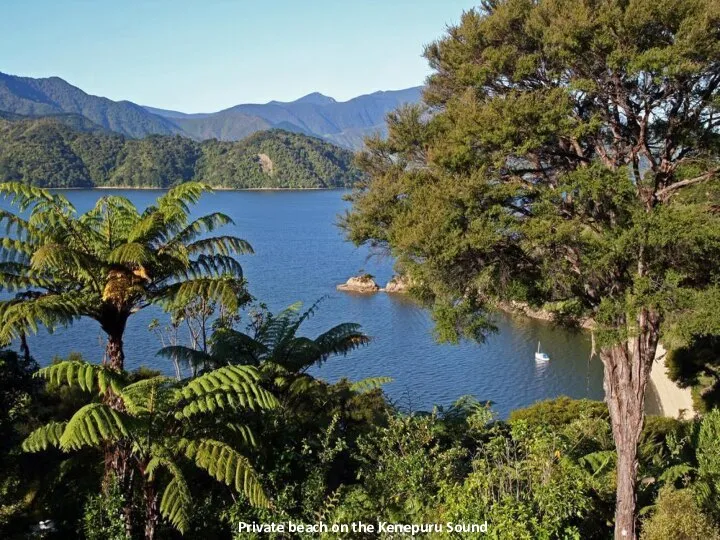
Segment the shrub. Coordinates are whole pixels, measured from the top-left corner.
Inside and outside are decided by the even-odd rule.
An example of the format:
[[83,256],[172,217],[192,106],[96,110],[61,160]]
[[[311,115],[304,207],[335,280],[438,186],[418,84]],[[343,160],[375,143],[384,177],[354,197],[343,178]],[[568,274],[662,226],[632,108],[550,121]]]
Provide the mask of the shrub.
[[703,514],[696,500],[692,491],[688,489],[677,490],[668,487],[661,489],[657,502],[655,511],[650,518],[643,523],[641,540],[667,540],[672,539],[695,540],[720,540],[720,531],[713,524],[707,515]]

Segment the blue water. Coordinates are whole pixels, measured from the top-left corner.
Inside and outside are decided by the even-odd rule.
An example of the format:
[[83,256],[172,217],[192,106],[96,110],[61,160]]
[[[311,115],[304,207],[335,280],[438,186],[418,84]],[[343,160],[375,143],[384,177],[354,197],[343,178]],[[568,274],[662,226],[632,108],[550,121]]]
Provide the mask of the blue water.
[[[372,338],[372,344],[345,357],[332,358],[313,374],[330,381],[345,377],[355,380],[371,376],[390,376],[395,380],[385,387],[387,394],[401,406],[416,409],[429,409],[435,404],[446,405],[465,394],[471,394],[482,400],[493,400],[495,411],[503,418],[511,410],[557,395],[602,399],[602,366],[596,358],[589,362],[590,343],[587,335],[559,330],[544,322],[499,315],[499,332],[482,344],[438,345],[432,337],[432,323],[427,313],[405,297],[385,294],[359,295],[337,292],[335,286],[361,270],[373,274],[383,286],[392,275],[392,260],[368,259],[368,251],[345,242],[341,232],[335,225],[338,216],[348,205],[342,198],[344,191],[223,192],[205,195],[194,211],[198,215],[217,210],[229,214],[237,224],[227,228],[228,234],[236,234],[250,242],[256,254],[240,257],[253,295],[276,311],[299,300],[307,305],[324,296],[328,296],[315,316],[303,327],[308,336],[316,334],[340,322],[358,322]],[[101,361],[105,338],[95,321],[86,320],[50,335],[44,332],[30,338],[31,353],[43,364],[54,356],[79,351],[88,359]],[[132,316],[125,335],[126,366],[130,369],[143,365],[173,373],[169,362],[154,356],[161,343],[147,328],[151,319],[167,317],[155,307]],[[63,192],[81,212],[93,207],[98,197],[112,193],[125,195],[141,208],[151,203],[161,192],[152,190],[80,190]],[[533,356],[539,340],[552,359],[547,365],[536,365]]]

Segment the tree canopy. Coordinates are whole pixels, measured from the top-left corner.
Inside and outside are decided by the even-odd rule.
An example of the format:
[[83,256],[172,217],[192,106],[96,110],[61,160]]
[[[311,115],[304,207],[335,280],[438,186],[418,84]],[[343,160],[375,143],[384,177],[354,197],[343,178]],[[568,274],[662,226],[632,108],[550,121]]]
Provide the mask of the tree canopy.
[[236,188],[326,188],[350,186],[359,178],[359,171],[353,166],[353,153],[317,138],[278,129],[258,132],[238,142],[224,142],[212,139],[200,142],[177,135],[151,135],[137,140],[106,131],[79,115],[59,115],[40,118],[23,117],[0,120],[0,181],[18,181],[35,186],[59,188],[104,186],[168,188],[187,181],[201,181],[215,187]]
[[591,318],[605,368],[605,387],[619,453],[617,535],[634,536],[632,489],[622,485],[636,475],[634,452],[641,429],[644,393],[659,337],[677,344],[691,342],[695,336],[719,333],[720,213],[718,107],[720,103],[720,4],[714,1],[596,0],[490,0],[463,15],[461,22],[424,50],[432,70],[421,107],[408,107],[388,116],[389,138],[370,140],[358,163],[372,178],[353,198],[354,207],[343,221],[351,240],[390,250],[414,284],[415,293],[433,306],[440,338],[455,340],[463,336],[481,340],[493,324],[487,312],[508,302],[521,302],[549,310],[558,321],[573,324]]

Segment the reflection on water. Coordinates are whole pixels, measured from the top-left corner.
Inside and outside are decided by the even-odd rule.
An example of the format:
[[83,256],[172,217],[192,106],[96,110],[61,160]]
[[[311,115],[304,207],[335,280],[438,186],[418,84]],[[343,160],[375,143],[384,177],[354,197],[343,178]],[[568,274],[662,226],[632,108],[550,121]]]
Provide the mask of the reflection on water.
[[[600,399],[602,395],[602,369],[598,358],[588,361],[590,346],[587,334],[560,330],[545,322],[501,315],[497,317],[498,332],[490,336],[485,344],[438,345],[432,338],[432,322],[427,313],[405,297],[380,293],[372,295],[352,295],[335,291],[335,286],[361,270],[373,274],[383,286],[393,274],[390,260],[368,259],[368,252],[344,242],[340,231],[334,225],[337,215],[347,207],[342,191],[314,191],[310,192],[222,192],[204,197],[196,210],[197,214],[219,211],[229,214],[237,224],[227,230],[250,241],[257,254],[240,257],[253,295],[275,311],[300,300],[307,305],[327,295],[321,308],[305,327],[307,334],[316,334],[339,322],[358,322],[373,339],[370,345],[343,358],[334,358],[313,373],[330,381],[343,377],[358,379],[370,376],[391,376],[395,381],[385,387],[388,395],[405,407],[430,409],[434,404],[448,404],[464,394],[472,394],[480,400],[492,400],[498,413],[504,417],[511,410],[545,398],[562,395]],[[72,351],[80,351],[89,359],[99,361],[102,357],[102,335],[94,321],[82,321],[71,328],[52,336],[42,333],[29,341],[33,354],[46,364],[54,354],[65,355]],[[130,369],[142,364],[172,373],[169,363],[154,356],[160,344],[146,328],[153,317],[164,317],[158,309],[149,309],[130,318],[125,339],[127,364]],[[158,191],[78,190],[65,193],[81,211],[90,208],[100,195],[122,193],[141,206],[149,205],[158,195]],[[545,365],[539,365],[533,360],[538,340],[552,360]]]

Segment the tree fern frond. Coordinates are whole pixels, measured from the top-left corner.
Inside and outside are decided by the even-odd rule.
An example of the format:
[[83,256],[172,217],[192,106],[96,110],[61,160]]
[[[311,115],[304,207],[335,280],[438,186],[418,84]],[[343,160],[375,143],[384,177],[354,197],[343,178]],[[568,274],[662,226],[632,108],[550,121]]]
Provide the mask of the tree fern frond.
[[119,412],[102,403],[91,403],[78,410],[69,421],[60,439],[60,447],[64,450],[77,450],[85,446],[98,446],[101,441],[116,440],[129,436],[125,421]]
[[98,277],[94,274],[101,266],[97,260],[87,253],[72,249],[66,245],[58,243],[46,243],[36,250],[32,256],[31,261],[32,268],[39,271],[47,270],[57,272],[64,272],[71,275],[77,275],[85,277],[88,281]]
[[175,346],[167,346],[160,349],[155,355],[158,356],[176,361],[187,367],[196,368],[205,364],[211,364],[213,361],[213,357],[203,351],[191,348],[186,346],[177,345]]
[[177,306],[185,305],[193,299],[200,297],[220,303],[232,312],[239,309],[243,296],[238,286],[238,279],[223,277],[210,277],[189,280],[164,286],[152,300],[160,304],[166,309],[170,310]]
[[189,512],[191,507],[192,501],[188,486],[184,479],[180,476],[174,476],[164,490],[160,503],[160,511],[162,516],[166,519],[179,531],[184,534],[187,530],[189,526],[190,516]]
[[380,388],[384,385],[393,382],[393,378],[389,377],[370,377],[355,382],[350,385],[350,389],[355,392],[364,393]]
[[259,374],[256,369],[250,366],[240,366],[232,365],[219,368],[194,379],[178,390],[179,396],[184,400],[180,403],[181,409],[175,414],[181,416],[190,416],[198,413],[211,411],[228,406],[233,408],[270,409],[277,407],[277,401],[272,394],[257,384],[259,380]]
[[0,301],[0,343],[6,343],[23,334],[36,333],[41,325],[52,331],[56,326],[69,324],[87,312],[87,306],[83,305],[83,300],[78,295],[70,293],[68,294],[44,294],[34,297],[20,300],[16,299]]
[[232,236],[219,236],[215,237],[201,239],[188,244],[186,248],[189,255],[208,254],[220,254],[224,255],[241,254],[253,254],[254,250],[248,242],[242,239]]
[[26,239],[37,232],[29,223],[28,221],[6,210],[0,209],[0,224],[5,223],[5,234],[13,236],[20,239]]
[[367,335],[361,332],[361,325],[353,323],[344,323],[334,327],[319,336],[314,340],[321,350],[323,356],[322,361],[332,355],[346,355],[350,352],[369,343],[370,339]]
[[580,458],[579,459],[580,464],[586,466],[591,472],[593,477],[596,476],[605,470],[608,465],[612,463],[616,456],[615,451],[598,451],[586,455]]
[[258,480],[257,474],[246,457],[224,443],[210,439],[203,439],[198,441],[183,439],[179,444],[188,459],[192,460],[197,466],[204,469],[217,480],[233,488],[240,493],[244,493],[255,507],[269,507],[269,502]]
[[162,448],[153,445],[152,452],[153,456],[148,463],[144,471],[149,481],[156,481],[156,471],[161,468],[166,469],[172,477],[163,493],[160,504],[161,515],[166,519],[178,530],[183,533],[187,530],[189,522],[189,513],[192,501],[190,491],[182,471],[178,465],[172,460]]
[[25,211],[31,206],[43,200],[49,202],[53,200],[53,196],[49,190],[44,189],[18,182],[8,182],[4,183],[0,183],[0,195],[9,200],[10,204],[18,207],[21,212]]
[[198,218],[190,223],[171,239],[167,243],[165,247],[166,249],[178,244],[186,244],[193,241],[203,234],[213,231],[219,227],[226,225],[234,225],[234,221],[226,214],[215,212]]
[[50,446],[60,447],[60,439],[67,425],[67,422],[51,422],[38,428],[28,435],[21,445],[24,452],[38,452],[46,449]]
[[145,265],[155,260],[155,256],[149,248],[141,243],[134,242],[130,242],[119,245],[108,254],[107,259],[109,263],[140,265]]
[[134,416],[145,413],[151,413],[160,410],[167,410],[167,406],[172,402],[174,380],[164,375],[141,380],[123,387],[119,393],[129,413]]
[[110,389],[117,394],[121,394],[122,378],[116,372],[106,367],[82,361],[63,361],[38,370],[34,376],[41,377],[52,383],[59,385],[66,384],[71,387],[76,386],[87,392],[95,392],[100,395],[104,395]]

